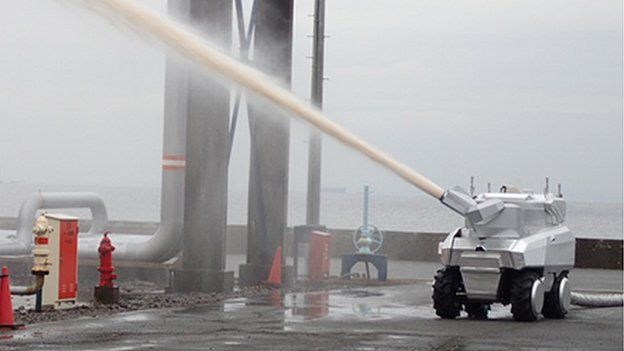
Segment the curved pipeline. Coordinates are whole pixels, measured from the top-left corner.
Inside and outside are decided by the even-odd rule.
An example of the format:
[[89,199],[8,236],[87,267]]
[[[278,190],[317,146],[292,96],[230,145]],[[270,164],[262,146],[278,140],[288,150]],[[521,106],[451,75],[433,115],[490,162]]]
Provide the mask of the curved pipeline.
[[[34,193],[21,205],[18,221],[17,235],[10,242],[0,245],[0,255],[19,255],[30,254],[33,246],[33,238],[32,227],[38,211],[42,209],[83,208],[90,208],[92,215],[92,225],[88,232],[79,234],[79,257],[85,259],[97,259],[99,242],[102,234],[108,227],[108,219],[105,204],[99,195],[94,193]],[[161,223],[156,232],[152,235],[111,234],[117,249],[115,255],[116,260],[125,261],[163,262],[177,255],[181,248],[183,192],[183,172],[177,171],[175,175],[170,172],[163,172],[163,183],[161,212]]]
[[[187,71],[172,60],[168,58],[166,62],[165,79],[165,94],[163,140],[162,176],[161,193],[161,215],[160,226],[153,235],[134,235],[113,233],[109,235],[115,247],[114,260],[120,261],[164,262],[176,256],[181,250],[183,227],[184,208],[186,131]],[[79,241],[79,250],[80,258],[89,259],[98,259],[98,248],[101,236],[82,236]]]
[[44,275],[39,274],[35,276],[35,282],[29,286],[10,286],[10,293],[13,295],[33,295],[39,291],[43,287],[45,278],[44,279]]
[[[163,139],[162,177],[161,192],[161,219],[160,226],[153,235],[133,235],[113,233],[109,235],[115,247],[114,260],[120,261],[164,262],[176,256],[181,250],[183,228],[185,176],[186,130],[188,72],[168,56],[166,61],[165,78],[165,93]],[[98,248],[101,236],[82,236],[79,241],[79,250],[80,258],[87,259],[98,259]],[[177,17],[185,14],[171,13]],[[176,11],[175,5],[170,11]]]
[[624,305],[624,294],[588,294],[584,293],[572,292],[571,295],[571,303],[575,305],[586,307],[618,307]]
[[39,209],[86,208],[90,209],[92,216],[92,222],[90,230],[87,234],[101,233],[107,229],[108,219],[106,208],[104,202],[98,194],[87,192],[78,192],[76,193],[35,193],[30,195],[25,202],[21,205],[18,217],[18,224],[16,236],[11,241],[0,246],[0,255],[11,255],[30,254],[33,244],[33,237],[32,228]]
[[[119,234],[115,233],[108,234],[115,247],[114,257],[115,261],[152,262],[164,262],[174,257],[179,253],[181,245],[182,223],[162,223],[155,233],[151,235]],[[99,256],[98,251],[99,243],[101,239],[101,235],[90,235],[79,238],[79,258],[86,259],[96,260]]]
[[[153,235],[138,235],[111,233],[110,237],[115,247],[115,261],[164,262],[174,257],[180,252],[183,229],[183,224],[186,135],[187,70],[167,58],[165,78],[165,92],[161,200],[161,224]],[[78,245],[80,259],[98,259],[98,248],[102,233],[107,230],[108,222],[105,205],[99,195],[92,193],[45,193],[31,195],[20,211],[17,239],[9,243],[0,245],[0,255],[5,254],[17,255],[30,253],[32,242],[32,227],[38,208],[90,208],[93,219],[91,230],[87,233],[80,233]]]
[[[161,200],[161,219],[160,226],[153,235],[132,235],[112,233],[109,235],[115,247],[114,260],[121,261],[164,262],[176,256],[181,250],[183,228],[185,177],[186,129],[188,73],[186,69],[180,66],[171,58],[167,56],[165,74],[165,102],[164,107],[163,146]],[[79,241],[79,250],[80,258],[89,259],[98,259],[98,246],[102,236],[82,236]],[[169,11],[176,11],[175,5]],[[179,17],[184,14],[173,13]]]
[[[38,211],[42,209],[81,208],[90,208],[92,215],[92,225],[88,232],[80,234],[78,243],[79,257],[83,259],[97,259],[99,242],[101,238],[101,234],[107,230],[108,220],[106,208],[100,196],[94,193],[37,193],[32,195],[22,204],[18,220],[17,236],[9,243],[0,245],[0,255],[17,255],[30,254],[33,244],[32,226]],[[163,262],[177,255],[181,246],[182,223],[183,171],[182,175],[169,172],[163,173],[163,188],[162,192],[163,200],[161,207],[161,223],[154,235],[111,234],[117,248],[114,259],[121,261],[132,261]]]

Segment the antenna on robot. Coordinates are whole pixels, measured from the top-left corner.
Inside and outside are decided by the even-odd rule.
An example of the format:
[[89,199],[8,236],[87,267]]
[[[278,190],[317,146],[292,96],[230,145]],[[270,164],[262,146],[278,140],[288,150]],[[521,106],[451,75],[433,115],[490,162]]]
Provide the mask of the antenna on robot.
[[471,176],[470,179],[470,193],[471,197],[474,196],[475,189],[474,182],[474,176]]

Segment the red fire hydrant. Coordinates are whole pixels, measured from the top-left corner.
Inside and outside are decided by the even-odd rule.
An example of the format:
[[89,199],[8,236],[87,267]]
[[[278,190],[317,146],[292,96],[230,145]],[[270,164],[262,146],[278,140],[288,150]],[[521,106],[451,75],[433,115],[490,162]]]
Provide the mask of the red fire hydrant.
[[97,269],[100,273],[100,279],[99,286],[95,286],[95,300],[100,303],[107,304],[117,303],[119,299],[119,294],[118,287],[114,286],[114,281],[117,277],[113,263],[113,259],[112,254],[115,249],[111,242],[110,238],[108,237],[109,231],[106,231],[101,241],[98,250],[100,260],[100,264]]
[[116,249],[112,244],[108,235],[111,232],[105,232],[98,249],[100,261],[100,265],[97,269],[100,273],[100,280],[99,287],[113,287],[114,285],[113,280],[117,278],[117,276],[114,272],[114,268],[112,262],[112,252]]

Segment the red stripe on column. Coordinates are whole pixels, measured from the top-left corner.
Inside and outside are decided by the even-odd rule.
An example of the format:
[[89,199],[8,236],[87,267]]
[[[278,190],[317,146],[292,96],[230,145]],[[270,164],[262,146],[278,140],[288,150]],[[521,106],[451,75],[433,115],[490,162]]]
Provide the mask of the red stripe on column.
[[163,155],[163,160],[185,160],[185,155]]

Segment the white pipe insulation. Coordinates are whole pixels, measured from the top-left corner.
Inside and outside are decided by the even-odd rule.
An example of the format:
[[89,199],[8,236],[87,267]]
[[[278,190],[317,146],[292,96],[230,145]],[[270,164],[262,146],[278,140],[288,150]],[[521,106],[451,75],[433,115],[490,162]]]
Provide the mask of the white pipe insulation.
[[[183,227],[186,134],[186,116],[187,70],[168,60],[166,68],[162,173],[161,198],[161,220],[159,228],[151,235],[139,235],[114,233],[110,235],[113,244],[116,248],[114,256],[115,261],[164,262],[174,257],[180,252]],[[78,243],[80,259],[98,259],[98,248],[103,232],[108,229],[108,219],[105,205],[100,196],[94,193],[38,193],[30,196],[22,206],[19,217],[17,234],[15,238],[6,244],[0,244],[0,255],[14,255],[31,254],[33,243],[32,227],[39,209],[87,208],[91,210],[93,221],[89,232],[80,234]]]
[[29,196],[25,202],[21,205],[18,216],[17,229],[16,235],[8,238],[10,242],[0,245],[0,255],[15,255],[30,254],[33,246],[33,225],[40,209],[86,208],[90,209],[92,216],[92,224],[90,230],[85,235],[101,233],[106,230],[108,223],[107,211],[104,202],[97,193],[81,192],[79,193],[35,193]]
[[[106,207],[100,196],[95,193],[33,193],[21,206],[18,218],[18,225],[15,237],[8,237],[8,241],[0,245],[0,255],[30,255],[34,245],[32,229],[39,210],[62,209],[90,209],[92,216],[92,221],[90,231],[79,234],[79,258],[98,259],[97,249],[103,233],[108,229],[108,220]],[[174,194],[176,182],[184,182],[177,174],[166,174],[162,176],[164,181],[161,223],[157,231],[152,235],[112,234],[113,243],[116,247],[115,259],[123,261],[139,261],[160,262],[168,260],[177,254],[180,249],[179,237],[182,229],[181,205],[173,202],[184,195]]]
[[[136,235],[112,233],[110,237],[115,248],[114,259],[121,261],[164,262],[176,256],[181,250],[183,227],[184,205],[184,188],[186,163],[185,158],[186,145],[187,83],[188,71],[168,58],[166,64],[165,87],[164,124],[161,197],[161,219],[160,226],[153,235]],[[97,248],[101,239],[101,234],[97,236],[81,236],[79,240],[79,250],[80,258],[91,259],[98,259]]]

